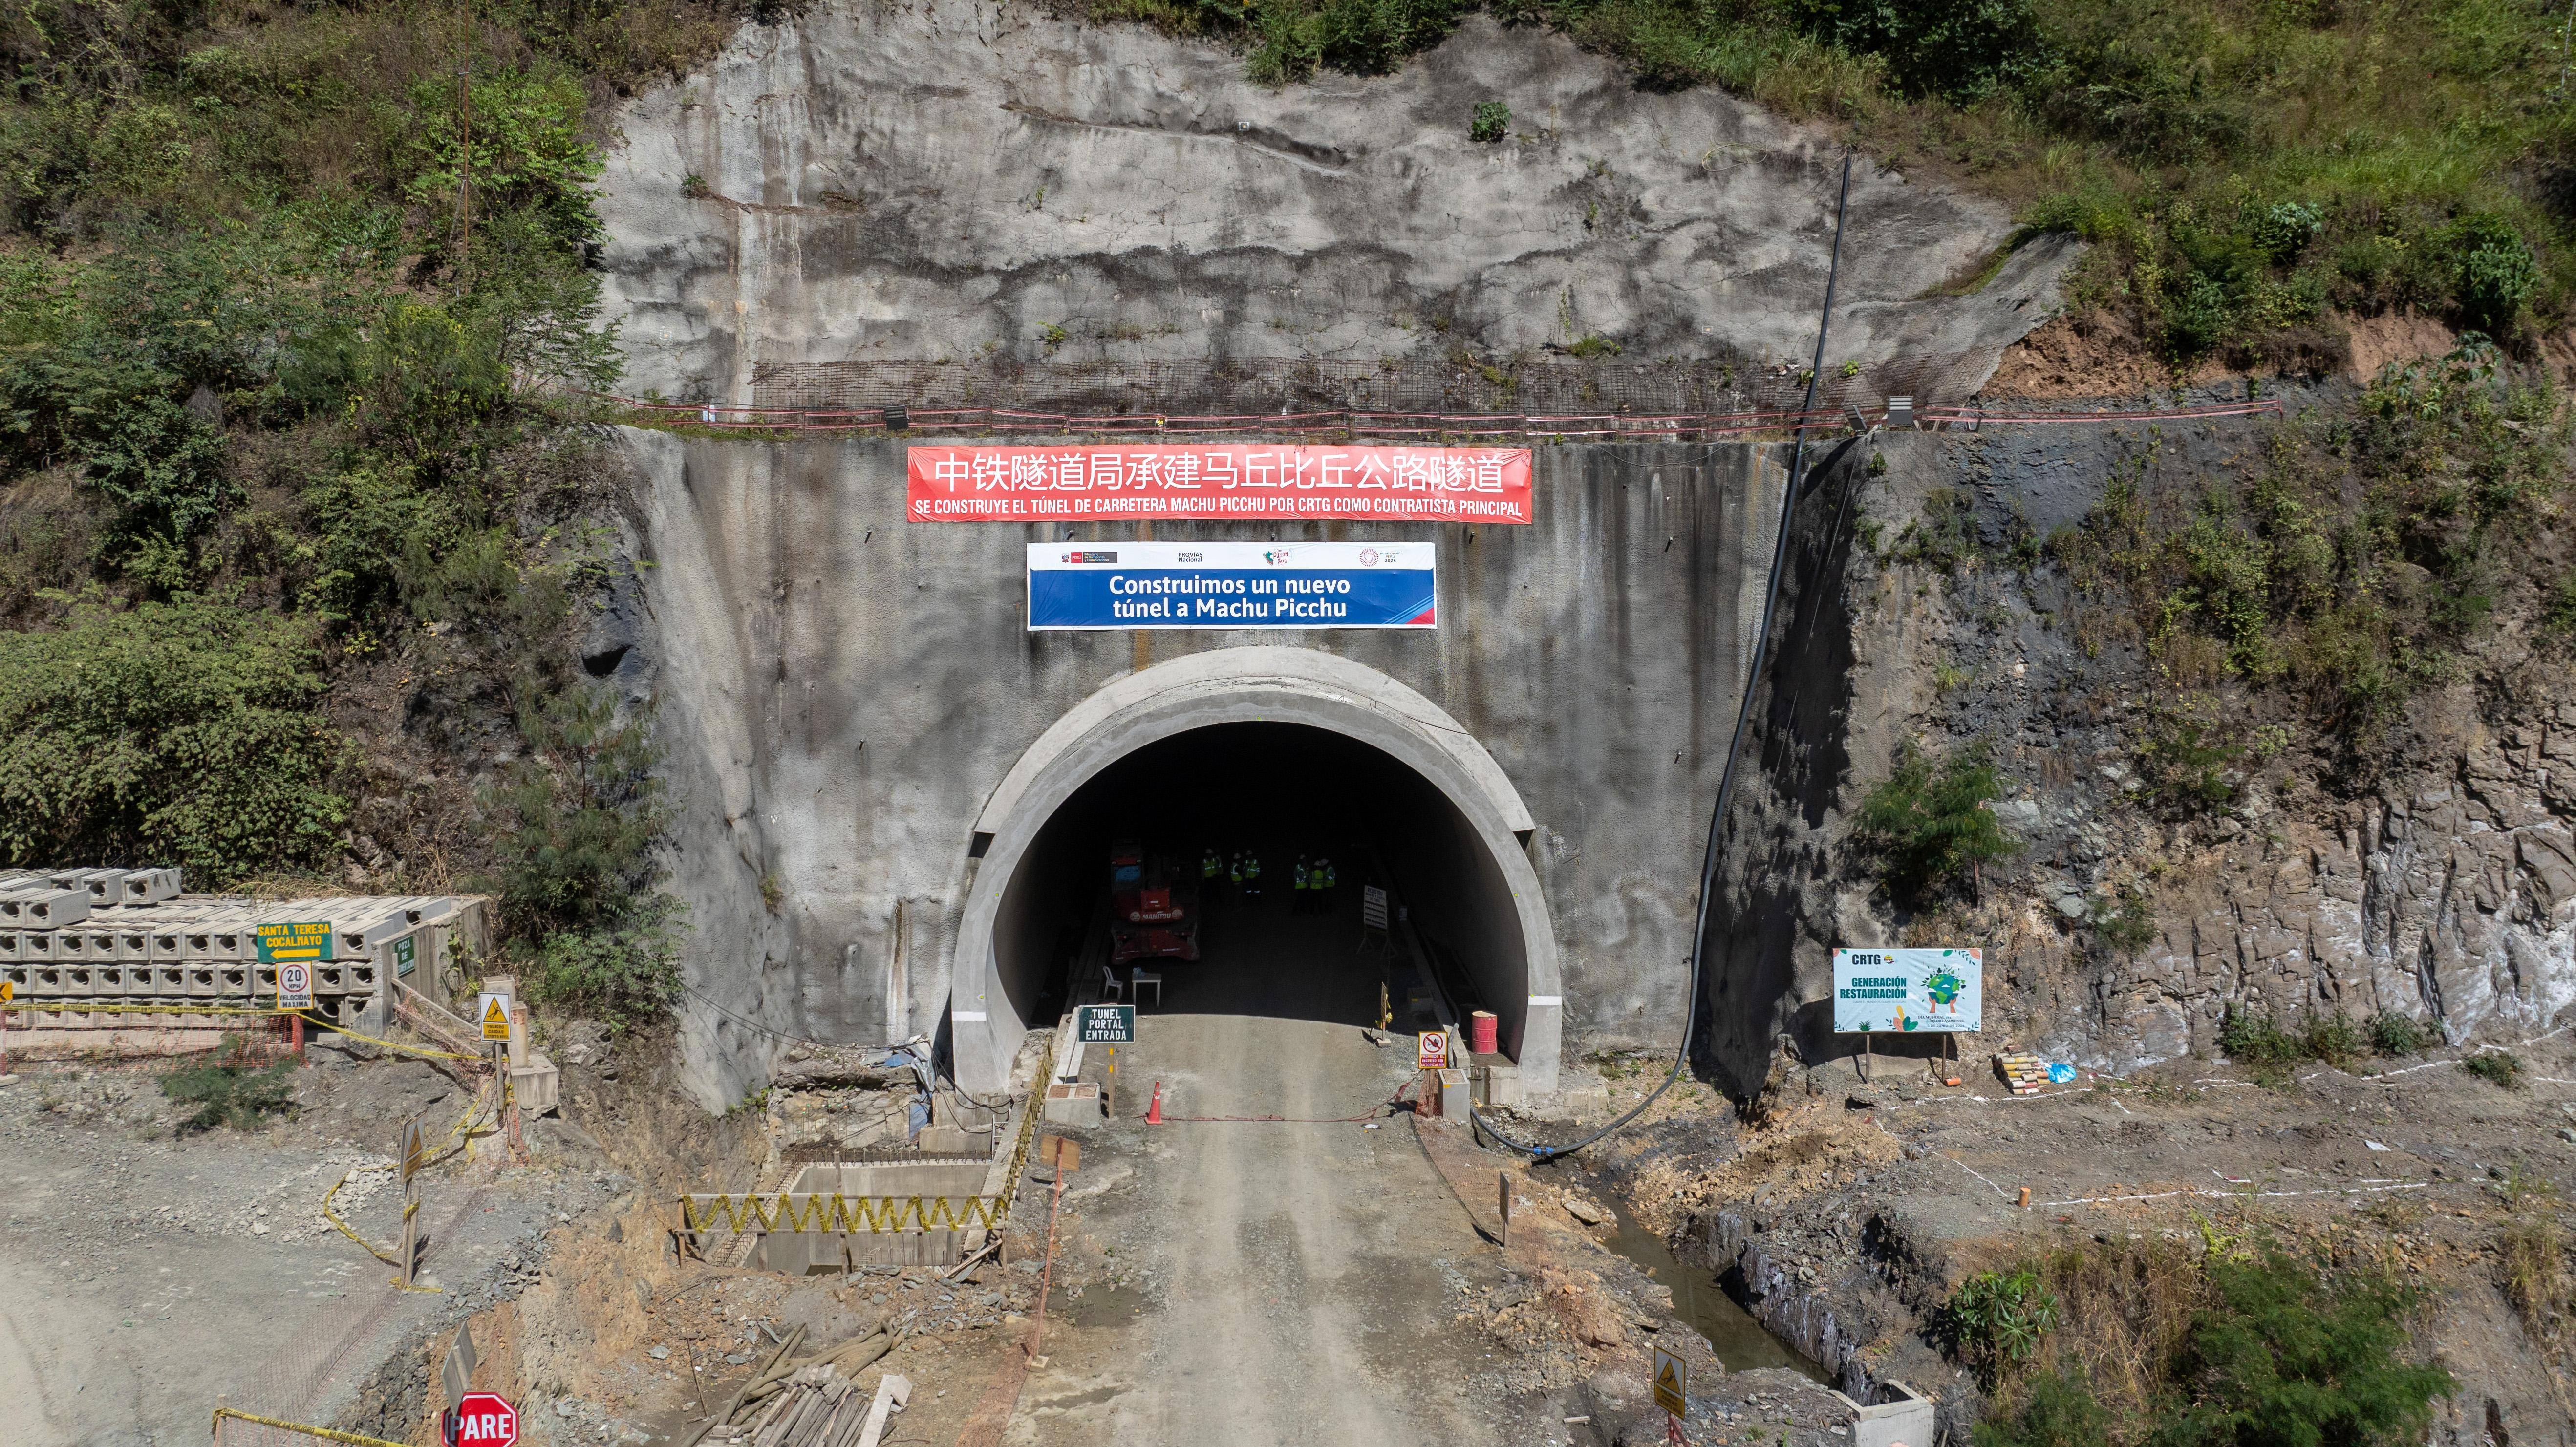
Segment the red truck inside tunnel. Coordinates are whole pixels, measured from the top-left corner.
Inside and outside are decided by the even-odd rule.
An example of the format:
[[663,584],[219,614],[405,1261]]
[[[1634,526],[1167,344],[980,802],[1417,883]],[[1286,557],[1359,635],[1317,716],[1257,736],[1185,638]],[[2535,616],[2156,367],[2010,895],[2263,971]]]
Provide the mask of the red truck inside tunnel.
[[1133,841],[1112,845],[1110,865],[1112,964],[1150,957],[1173,957],[1193,961],[1198,959],[1199,902],[1195,877],[1169,856],[1149,855]]

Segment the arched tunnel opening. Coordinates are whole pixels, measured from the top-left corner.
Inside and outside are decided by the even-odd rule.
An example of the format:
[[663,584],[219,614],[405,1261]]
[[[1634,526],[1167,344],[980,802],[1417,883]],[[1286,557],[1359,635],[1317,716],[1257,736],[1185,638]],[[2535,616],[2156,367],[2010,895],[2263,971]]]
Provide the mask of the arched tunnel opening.
[[[1528,952],[1513,892],[1501,864],[1458,806],[1431,780],[1373,745],[1325,728],[1281,722],[1228,722],[1188,730],[1148,743],[1112,761],[1079,786],[1039,829],[1002,894],[992,937],[998,981],[1022,1020],[1054,1020],[1072,997],[1077,973],[1110,970],[1125,984],[1138,967],[1162,981],[1141,991],[1147,1013],[1248,1016],[1378,1025],[1383,985],[1397,1031],[1433,1026],[1414,1017],[1411,999],[1428,985],[1406,941],[1369,938],[1362,915],[1366,887],[1388,890],[1392,925],[1411,929],[1458,1021],[1483,1008],[1501,1018],[1503,1053],[1516,1055],[1529,987]],[[1329,861],[1336,883],[1328,890],[1296,891],[1292,875],[1301,859],[1312,870]],[[1258,878],[1236,878],[1240,863],[1258,860]]]

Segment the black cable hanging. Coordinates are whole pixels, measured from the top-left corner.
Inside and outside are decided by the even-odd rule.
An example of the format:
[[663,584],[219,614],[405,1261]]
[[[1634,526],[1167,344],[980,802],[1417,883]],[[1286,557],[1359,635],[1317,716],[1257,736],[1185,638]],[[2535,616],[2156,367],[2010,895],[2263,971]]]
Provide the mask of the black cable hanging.
[[1853,153],[1845,151],[1834,237],[1814,359],[1781,501],[1778,530],[1753,658],[1747,673],[1732,741],[1712,811],[1704,856],[1684,1012],[1684,1027],[1673,1065],[1664,1080],[1637,1105],[1589,1135],[1565,1146],[1519,1142],[1500,1130],[1484,1112],[1470,1105],[1470,1114],[1477,1127],[1496,1140],[1541,1162],[1577,1152],[1618,1130],[1646,1110],[1677,1081],[1688,1062],[1698,1008],[1711,898],[1715,892],[1723,826],[1751,720],[1756,691],[1768,656],[1769,642],[1791,539],[1794,512],[1802,479],[1807,437],[1807,414],[1813,413],[1822,376],[1846,217]]

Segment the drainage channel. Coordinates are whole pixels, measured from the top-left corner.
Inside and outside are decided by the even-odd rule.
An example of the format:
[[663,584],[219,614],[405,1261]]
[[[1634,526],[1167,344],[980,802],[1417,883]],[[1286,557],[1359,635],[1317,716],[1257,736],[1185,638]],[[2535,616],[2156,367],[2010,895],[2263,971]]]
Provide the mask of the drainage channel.
[[1789,1368],[1830,1387],[1834,1382],[1822,1369],[1775,1338],[1709,1275],[1680,1263],[1661,1236],[1634,1220],[1612,1197],[1617,1231],[1606,1243],[1611,1250],[1635,1263],[1672,1292],[1675,1314],[1705,1339],[1727,1372],[1767,1368]]

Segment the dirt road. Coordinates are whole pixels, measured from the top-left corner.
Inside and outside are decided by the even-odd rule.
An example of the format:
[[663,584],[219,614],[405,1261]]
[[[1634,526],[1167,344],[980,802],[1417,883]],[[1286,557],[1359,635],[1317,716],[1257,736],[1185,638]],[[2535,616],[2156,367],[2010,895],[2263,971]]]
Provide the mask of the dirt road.
[[[348,1405],[365,1375],[408,1334],[493,1298],[518,1269],[533,1264],[560,1211],[579,1211],[607,1195],[608,1182],[522,1169],[472,1180],[431,1181],[422,1215],[445,1240],[432,1244],[444,1294],[396,1297],[383,1285],[390,1272],[319,1218],[320,1197],[346,1170],[378,1156],[333,1127],[358,1113],[361,1139],[391,1138],[381,1117],[439,1089],[387,1090],[407,1067],[334,1065],[310,1070],[298,1090],[315,1108],[273,1129],[178,1138],[152,1070],[30,1069],[0,1102],[0,1358],[0,1441],[15,1447],[151,1447],[204,1443],[218,1393],[246,1408],[326,1422]],[[356,1229],[390,1241],[398,1228],[399,1192],[361,1178],[338,1202]],[[333,1111],[333,1103],[355,1099],[362,1109]]]
[[[1480,1334],[1453,1329],[1468,1292],[1497,1282],[1503,1270],[1400,1118],[1373,1130],[1339,1117],[1370,1116],[1412,1072],[1410,1056],[1370,1044],[1357,1025],[1376,1004],[1377,970],[1352,952],[1353,921],[1295,916],[1277,903],[1212,919],[1205,962],[1162,962],[1167,1001],[1145,1004],[1138,1043],[1119,1055],[1123,1120],[1094,1132],[1091,1153],[1069,1183],[1064,1234],[1068,1273],[1097,1283],[1055,1306],[1070,1319],[1026,1389],[1008,1441],[1071,1447],[1091,1443],[1387,1444],[1565,1441],[1561,1415],[1550,1404],[1497,1387]],[[1166,1126],[1139,1123],[1154,1079],[1163,1081]],[[1290,1121],[1193,1119],[1278,1115]]]

